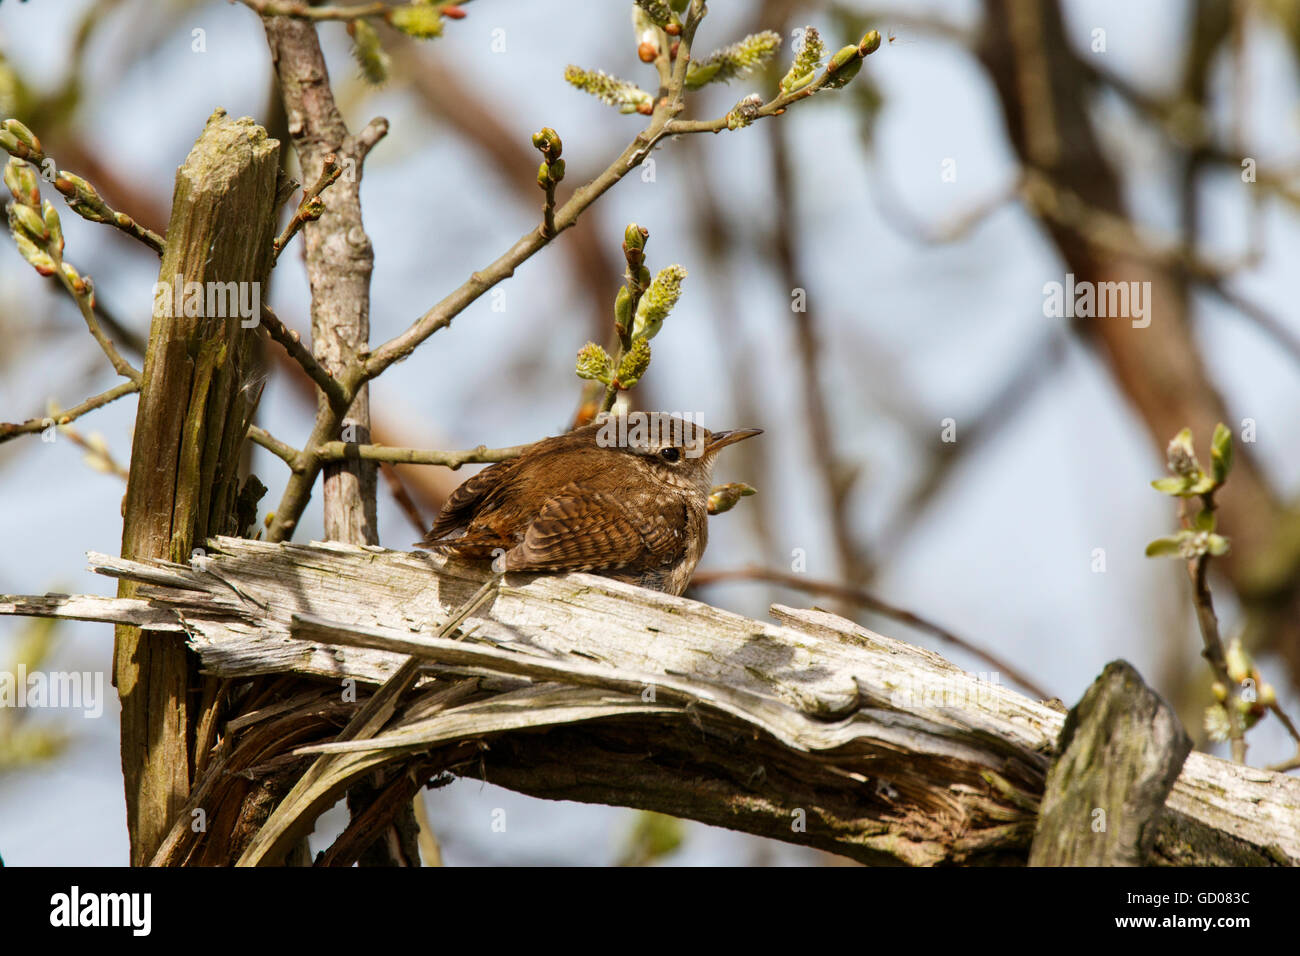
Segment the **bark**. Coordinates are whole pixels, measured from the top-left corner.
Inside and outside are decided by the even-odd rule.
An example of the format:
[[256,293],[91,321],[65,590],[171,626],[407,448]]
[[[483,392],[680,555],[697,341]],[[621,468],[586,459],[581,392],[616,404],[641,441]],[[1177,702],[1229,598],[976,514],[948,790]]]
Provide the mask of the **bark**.
[[[238,315],[167,316],[165,306],[175,297],[157,296],[144,367],[124,508],[123,557],[190,561],[192,549],[213,534],[237,534],[238,458],[260,391],[253,381],[253,328],[243,328]],[[183,283],[233,282],[265,284],[271,263],[279,145],[249,119],[231,121],[220,109],[213,114],[177,176],[159,279],[171,292],[179,276]],[[148,861],[188,795],[196,757],[194,748],[200,701],[209,699],[182,637],[124,626],[117,628],[113,676],[122,701],[122,752],[132,864]],[[134,584],[123,581],[119,594],[128,600],[136,593]]]
[[[246,845],[243,862],[275,863],[349,785],[383,767],[475,776],[535,795],[650,809],[836,852],[870,864],[1025,863],[1065,715],[988,680],[962,673],[942,658],[822,612],[773,607],[776,624],[752,620],[679,598],[588,575],[507,576],[492,600],[463,626],[460,641],[428,636],[487,579],[484,571],[433,557],[332,544],[282,545],[223,538],[207,570],[91,555],[95,570],[142,582],[136,601],[59,597],[0,599],[0,612],[158,623],[160,610],[173,615],[172,632],[186,631],[207,672],[227,678],[295,674],[322,680],[318,702],[288,701],[248,713],[226,732],[233,749],[245,733],[261,733],[262,749],[244,764],[263,780],[300,777],[302,761],[314,754],[333,753],[341,759],[275,827]],[[1186,759],[1156,825],[1152,860],[1181,865],[1300,864],[1300,780],[1194,753]],[[330,743],[341,723],[339,680],[378,685],[413,658],[422,662],[424,675],[375,739]],[[202,852],[206,836],[178,826],[168,838],[178,857]]]
[[1049,773],[1029,862],[1036,866],[1138,866],[1147,862],[1155,840],[1159,818],[1193,743],[1170,707],[1149,688],[1129,663],[1120,660],[1109,665],[1067,717],[1058,747],[1060,754]]

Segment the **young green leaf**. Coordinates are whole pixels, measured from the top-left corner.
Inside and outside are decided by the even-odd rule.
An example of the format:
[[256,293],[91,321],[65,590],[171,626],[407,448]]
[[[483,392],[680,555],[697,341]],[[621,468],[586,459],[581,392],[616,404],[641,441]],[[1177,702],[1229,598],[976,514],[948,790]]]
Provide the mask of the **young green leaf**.
[[1233,463],[1233,451],[1232,432],[1222,423],[1218,423],[1213,433],[1211,451],[1213,477],[1217,484],[1222,484],[1226,479]]
[[1150,484],[1154,489],[1164,494],[1179,496],[1189,494],[1192,483],[1189,479],[1182,477],[1166,477],[1154,480]]
[[1145,555],[1150,558],[1165,557],[1182,557],[1182,542],[1178,536],[1167,536],[1153,540],[1146,546]]

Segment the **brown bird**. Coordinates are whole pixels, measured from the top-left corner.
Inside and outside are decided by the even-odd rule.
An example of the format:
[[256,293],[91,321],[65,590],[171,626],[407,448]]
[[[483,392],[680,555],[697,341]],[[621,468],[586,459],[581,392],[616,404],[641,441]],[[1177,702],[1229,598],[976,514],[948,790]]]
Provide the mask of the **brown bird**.
[[560,436],[544,439],[528,447],[520,456],[491,466],[463,482],[448,499],[428,535],[416,546],[467,559],[492,560],[497,571],[586,571],[674,594],[683,593],[706,546],[708,503],[716,454],[725,446],[761,433],[761,429],[747,428],[713,433],[694,423],[660,413],[634,413],[624,416],[609,416]]

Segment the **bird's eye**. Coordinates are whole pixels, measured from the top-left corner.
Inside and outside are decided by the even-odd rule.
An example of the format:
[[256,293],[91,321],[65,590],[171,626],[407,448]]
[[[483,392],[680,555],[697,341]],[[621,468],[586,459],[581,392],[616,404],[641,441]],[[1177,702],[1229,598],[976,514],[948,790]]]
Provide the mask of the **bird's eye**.
[[680,450],[672,446],[661,448],[658,453],[662,460],[670,463],[674,463],[678,461],[680,457]]

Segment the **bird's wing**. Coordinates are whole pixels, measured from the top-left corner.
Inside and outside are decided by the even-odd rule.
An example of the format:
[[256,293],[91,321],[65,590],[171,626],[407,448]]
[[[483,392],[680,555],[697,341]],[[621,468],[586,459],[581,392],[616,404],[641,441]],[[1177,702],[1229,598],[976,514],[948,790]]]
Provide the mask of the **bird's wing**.
[[511,459],[490,466],[460,484],[448,498],[430,530],[420,543],[424,545],[432,545],[449,534],[468,524],[480,502],[498,485],[518,459]]
[[529,526],[522,541],[507,554],[506,567],[510,570],[583,570],[624,568],[669,543],[657,528],[644,528],[627,513],[619,496],[605,492],[588,491],[576,483],[566,487],[559,496],[549,499]]

